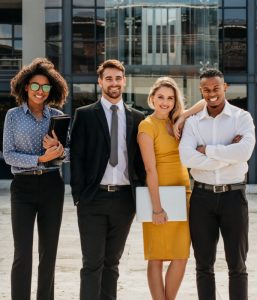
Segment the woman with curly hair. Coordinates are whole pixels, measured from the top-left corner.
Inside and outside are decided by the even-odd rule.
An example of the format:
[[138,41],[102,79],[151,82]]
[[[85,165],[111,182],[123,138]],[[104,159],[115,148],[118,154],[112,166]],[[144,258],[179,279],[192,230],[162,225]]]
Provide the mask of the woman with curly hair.
[[35,220],[37,217],[38,235],[38,246],[39,258],[37,300],[54,300],[54,281],[55,265],[59,234],[62,216],[64,196],[64,183],[60,174],[60,163],[47,164],[53,160],[62,162],[64,148],[53,131],[53,138],[47,134],[51,116],[62,115],[61,111],[50,106],[62,107],[68,94],[68,88],[65,80],[54,68],[53,64],[45,58],[35,58],[29,66],[24,66],[11,81],[11,93],[16,99],[18,106],[9,110],[6,115],[4,127],[3,150],[4,159],[11,167],[14,178],[11,184],[11,213],[14,244],[14,257],[11,275],[11,294],[12,300],[29,300],[31,296],[32,256],[33,244],[33,232]]

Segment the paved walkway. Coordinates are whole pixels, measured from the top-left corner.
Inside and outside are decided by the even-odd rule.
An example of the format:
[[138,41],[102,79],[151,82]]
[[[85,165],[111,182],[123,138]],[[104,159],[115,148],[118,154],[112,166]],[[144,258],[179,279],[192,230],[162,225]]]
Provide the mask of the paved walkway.
[[[79,272],[81,265],[81,257],[79,237],[77,225],[76,212],[70,193],[69,187],[67,187],[62,226],[61,230],[56,270],[55,290],[56,300],[66,300],[79,299]],[[146,277],[146,263],[143,258],[143,250],[141,224],[134,222],[132,226],[120,266],[120,275],[118,287],[118,300],[146,300],[151,299],[148,289]],[[13,247],[10,218],[10,205],[8,187],[9,183],[4,183],[0,181],[0,300],[10,300],[10,271],[13,253]],[[247,262],[249,278],[249,300],[257,300],[257,294],[257,205],[257,194],[248,194],[250,217],[250,248]],[[220,241],[218,247],[217,259],[215,267],[216,272],[217,292],[217,300],[228,300],[228,289],[227,272],[223,249],[222,241]],[[186,274],[176,300],[197,300],[195,281],[195,266],[191,249],[191,257],[188,262]],[[34,248],[33,275],[32,292],[32,300],[35,300],[35,294],[37,278],[36,276],[38,259],[37,258],[37,235],[35,229]]]

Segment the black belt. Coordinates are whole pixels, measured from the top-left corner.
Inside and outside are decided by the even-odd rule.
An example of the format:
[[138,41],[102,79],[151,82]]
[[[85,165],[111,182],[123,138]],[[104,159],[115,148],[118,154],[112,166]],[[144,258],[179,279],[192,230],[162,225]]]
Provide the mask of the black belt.
[[245,184],[244,182],[240,183],[230,184],[216,185],[212,185],[204,183],[199,183],[201,182],[194,181],[194,187],[199,188],[204,190],[213,192],[214,193],[219,193],[231,191],[243,189],[245,189]]
[[42,169],[38,170],[26,171],[23,172],[14,174],[15,176],[32,175],[42,175],[48,173],[59,172],[59,169]]
[[131,190],[131,186],[129,185],[100,185],[99,188],[100,190],[104,190],[108,192],[126,191]]

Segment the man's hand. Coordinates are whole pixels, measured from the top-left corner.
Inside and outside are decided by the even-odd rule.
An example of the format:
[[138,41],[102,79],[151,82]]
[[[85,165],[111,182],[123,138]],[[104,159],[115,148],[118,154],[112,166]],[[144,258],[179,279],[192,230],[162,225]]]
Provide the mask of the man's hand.
[[232,144],[235,143],[239,143],[243,136],[241,135],[237,135],[233,138],[232,143]]
[[206,153],[205,154],[206,146],[202,145],[198,145],[200,146],[197,146],[196,150],[201,153],[205,155]]
[[173,132],[176,139],[179,140],[181,137],[183,129],[185,122],[186,119],[185,118],[182,114],[177,120],[173,126]]
[[[198,145],[200,146],[197,146],[196,150],[201,153],[205,155],[206,154],[205,150],[206,152],[206,146],[202,145]],[[235,143],[239,143],[242,138],[242,135],[237,135],[233,138],[232,143],[232,144]]]

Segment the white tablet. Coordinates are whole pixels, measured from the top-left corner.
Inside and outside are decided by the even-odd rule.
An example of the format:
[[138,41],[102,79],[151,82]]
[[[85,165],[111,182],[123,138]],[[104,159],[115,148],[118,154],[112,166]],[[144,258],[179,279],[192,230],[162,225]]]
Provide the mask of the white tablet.
[[[187,212],[186,195],[186,191],[185,186],[160,186],[159,189],[160,196],[162,208],[165,210],[168,216],[168,221],[187,221]],[[136,187],[136,218],[138,222],[152,222],[152,204],[148,187]]]

